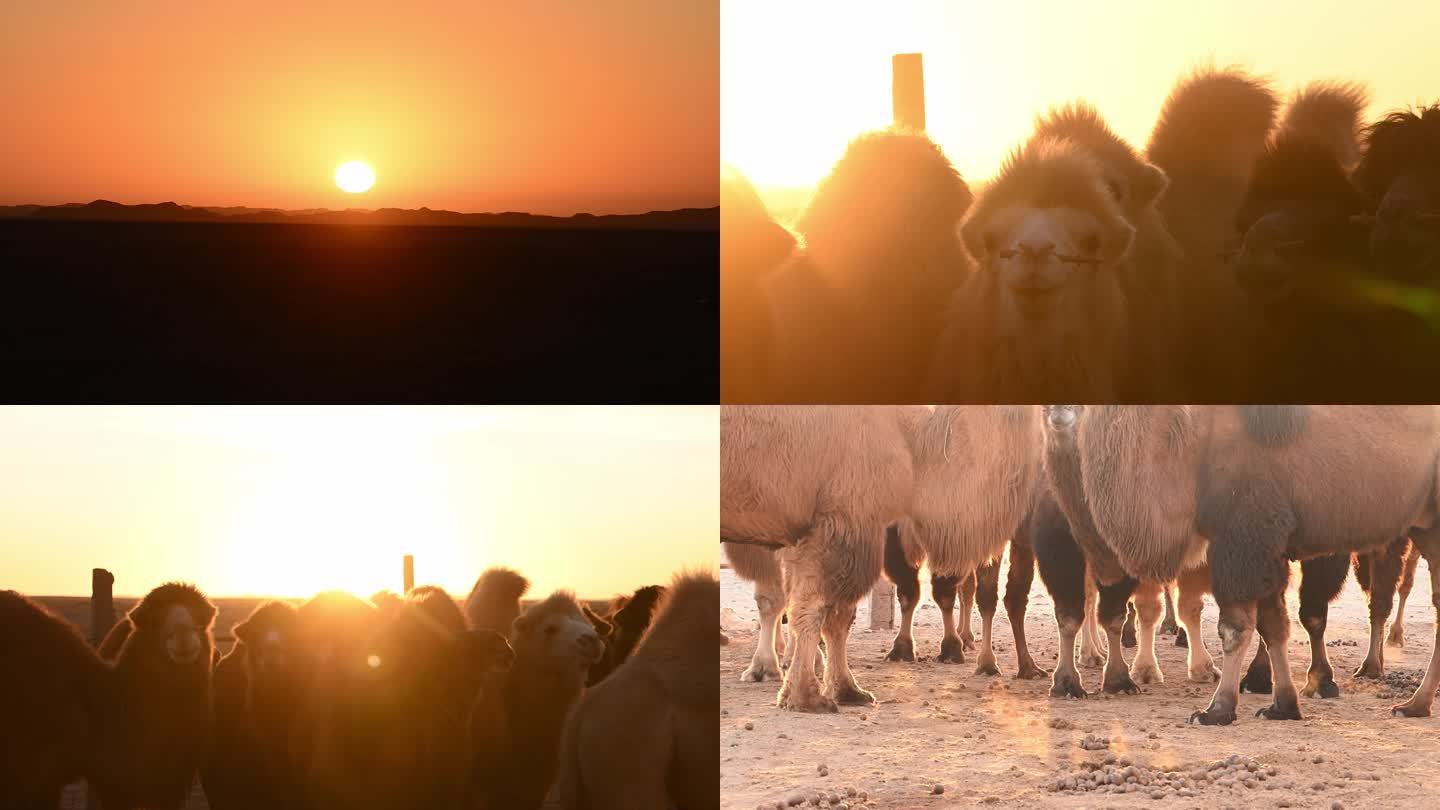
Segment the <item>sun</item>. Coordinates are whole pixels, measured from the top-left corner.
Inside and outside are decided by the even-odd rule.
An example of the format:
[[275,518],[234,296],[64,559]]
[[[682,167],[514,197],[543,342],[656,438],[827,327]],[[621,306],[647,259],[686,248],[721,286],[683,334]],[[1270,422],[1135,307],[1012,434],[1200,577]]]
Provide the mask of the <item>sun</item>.
[[352,193],[361,193],[369,190],[375,182],[375,173],[373,168],[365,162],[359,161],[350,161],[340,165],[335,171],[335,181],[337,186],[344,191]]

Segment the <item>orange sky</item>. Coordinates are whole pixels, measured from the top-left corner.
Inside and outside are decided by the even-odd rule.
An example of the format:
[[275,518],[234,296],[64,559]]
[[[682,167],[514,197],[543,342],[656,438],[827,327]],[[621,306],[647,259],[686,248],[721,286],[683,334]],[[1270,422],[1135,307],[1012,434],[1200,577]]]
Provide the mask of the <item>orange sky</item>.
[[[717,0],[455,2],[444,0],[368,3],[281,0],[92,2],[41,0],[0,5],[0,204],[84,202],[101,197],[127,203],[174,201],[184,204],[307,207],[427,207],[467,211],[517,210],[551,214],[632,212],[718,204],[716,166],[719,149],[719,16]],[[336,189],[335,167],[350,158],[373,164],[379,177],[372,192],[352,196]]]
[[0,408],[0,587],[37,595],[89,595],[91,567],[104,567],[116,574],[116,595],[141,595],[167,578],[193,581],[211,595],[307,596],[334,586],[365,596],[381,588],[401,590],[403,554],[415,554],[416,584],[437,584],[462,597],[485,566],[514,565],[530,578],[538,595],[567,586],[590,598],[664,582],[681,566],[717,567],[719,412],[716,406],[278,407],[11,407]]

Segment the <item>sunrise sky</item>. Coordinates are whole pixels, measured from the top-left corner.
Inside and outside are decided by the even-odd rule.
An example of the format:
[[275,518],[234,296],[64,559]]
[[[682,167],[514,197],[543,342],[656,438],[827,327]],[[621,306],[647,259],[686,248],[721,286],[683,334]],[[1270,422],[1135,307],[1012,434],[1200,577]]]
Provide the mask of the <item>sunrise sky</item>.
[[402,589],[402,556],[415,554],[416,584],[438,584],[462,598],[483,568],[494,563],[514,566],[531,578],[536,595],[564,586],[594,599],[668,580],[679,566],[717,566],[718,408],[643,406],[435,407],[12,407],[0,408],[0,587],[37,595],[88,595],[93,566],[113,571],[116,595],[140,595],[166,579],[193,581],[212,596],[249,595],[307,596],[334,586],[365,596],[381,588]]
[[[42,1],[0,4],[0,204],[86,202],[100,197],[121,202],[300,208],[438,207],[469,212],[514,210],[548,214],[636,212],[718,204],[716,164],[719,144],[717,0],[626,0],[614,3],[549,0],[516,3],[433,0],[375,3],[251,0],[235,3],[147,0],[123,2]],[[335,168],[348,160],[364,160],[376,169],[376,186],[365,194],[345,194],[334,183]]]
[[725,0],[721,12],[721,156],[751,177],[773,205],[794,205],[793,195],[774,194],[773,187],[808,187],[825,174],[855,133],[891,123],[891,55],[922,51],[924,58],[928,129],[971,183],[990,177],[1010,150],[1029,133],[1035,115],[1051,105],[1082,97],[1095,103],[1118,133],[1142,147],[1170,85],[1183,73],[1202,63],[1239,64],[1269,76],[1287,94],[1306,82],[1324,78],[1363,79],[1372,89],[1372,116],[1393,108],[1440,99],[1440,48],[1434,47],[1440,5],[1424,0],[1383,0],[1359,5],[1339,0],[1213,0],[1203,3],[1111,0],[1101,3],[1022,2],[1006,3],[954,2],[831,3],[820,0]]

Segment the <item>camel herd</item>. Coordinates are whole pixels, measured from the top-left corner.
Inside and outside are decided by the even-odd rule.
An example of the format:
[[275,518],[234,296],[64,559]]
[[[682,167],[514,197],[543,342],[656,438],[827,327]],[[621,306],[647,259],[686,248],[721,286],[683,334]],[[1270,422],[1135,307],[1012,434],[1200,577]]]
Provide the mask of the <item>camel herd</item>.
[[[1210,704],[1189,718],[1200,724],[1232,724],[1241,688],[1274,696],[1259,715],[1268,719],[1300,719],[1299,693],[1325,698],[1339,695],[1324,643],[1327,608],[1353,566],[1370,604],[1370,650],[1356,677],[1381,677],[1387,618],[1398,586],[1403,601],[1421,555],[1430,565],[1433,600],[1440,603],[1440,406],[1220,405],[766,406],[723,406],[721,416],[721,543],[737,575],[753,582],[761,621],[758,647],[741,680],[783,679],[776,703],[783,709],[818,713],[875,701],[848,669],[845,646],[858,601],[884,573],[898,585],[903,619],[889,659],[914,660],[911,619],[919,593],[917,570],[926,561],[945,623],[939,660],[962,662],[970,633],[950,616],[958,591],[967,626],[971,599],[979,603],[983,624],[976,673],[999,674],[992,643],[1000,557],[1010,547],[1010,578],[1004,599],[1015,635],[1018,677],[1042,677],[1025,644],[1023,615],[1034,567],[1054,599],[1059,649],[1050,695],[1086,697],[1075,655],[1099,656],[1098,630],[1108,636],[1101,687],[1106,694],[1138,694],[1138,685],[1164,679],[1154,655],[1154,637],[1170,594],[1188,644],[1187,678],[1217,684]],[[1293,560],[1301,561],[1300,612],[1313,654],[1303,691],[1292,680],[1286,642],[1290,626],[1285,596]],[[1392,707],[1396,716],[1428,716],[1440,676],[1439,643],[1422,682],[1410,700]],[[1217,669],[1200,632],[1200,616],[1206,592],[1219,606],[1220,665]],[[1128,605],[1132,605],[1139,649],[1128,668],[1122,653]],[[1246,672],[1243,658],[1257,635],[1260,650]],[[1403,645],[1403,629],[1397,617],[1389,642]],[[789,617],[790,642],[779,631],[783,615]]]
[[1265,81],[1238,70],[1202,70],[1181,80],[1163,103],[1143,151],[1115,135],[1096,108],[1079,102],[1046,113],[991,180],[971,188],[926,134],[897,128],[865,133],[854,139],[792,224],[777,223],[743,176],[728,168],[721,175],[722,401],[734,403],[1093,402],[1436,401],[1440,393],[1431,359],[1440,348],[1433,322],[1440,262],[1440,105],[1364,121],[1368,95],[1356,84],[1317,81],[1284,102]]
[[718,608],[719,583],[711,573],[688,573],[615,599],[603,617],[562,590],[522,610],[529,582],[517,572],[499,567],[482,573],[463,608],[439,587],[418,587],[403,598],[383,592],[367,601],[335,590],[301,603],[266,601],[233,628],[235,646],[222,658],[212,641],[216,607],[194,586],[171,583],[155,588],[92,650],[76,627],[15,591],[0,591],[0,718],[0,807],[57,808],[63,786],[84,777],[107,810],[182,808],[197,776],[212,810],[267,808],[654,808],[719,806],[713,750],[720,720],[709,634]]

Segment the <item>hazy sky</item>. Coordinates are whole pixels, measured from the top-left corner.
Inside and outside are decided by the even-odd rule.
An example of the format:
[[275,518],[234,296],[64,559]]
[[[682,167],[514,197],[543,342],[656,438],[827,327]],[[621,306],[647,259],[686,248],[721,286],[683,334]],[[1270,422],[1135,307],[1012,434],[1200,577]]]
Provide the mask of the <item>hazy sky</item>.
[[[626,212],[716,205],[718,198],[718,0],[534,0],[416,0],[393,2],[126,0],[15,0],[0,8],[0,204],[86,202],[99,197],[130,203],[174,200],[183,204],[303,207],[431,207],[465,211]],[[371,162],[379,178],[372,192],[351,196],[334,187],[334,168],[351,158]]]
[[968,180],[983,180],[995,172],[1006,153],[1029,133],[1036,113],[1076,97],[1093,101],[1121,135],[1143,146],[1165,95],[1179,76],[1200,63],[1239,64],[1269,76],[1287,95],[1307,81],[1325,78],[1362,79],[1373,91],[1372,115],[1409,104],[1440,100],[1440,49],[1434,46],[1440,6],[1431,0],[1381,0],[1360,4],[1330,0],[1212,0],[1202,3],[1113,0],[1098,3],[950,0],[891,3],[724,0],[722,7],[722,155],[762,186],[808,186],[825,174],[855,133],[891,123],[891,54],[923,52],[929,129]]
[[117,595],[140,595],[169,578],[193,581],[210,594],[307,596],[332,586],[366,596],[381,588],[402,589],[402,555],[415,554],[416,584],[438,584],[462,597],[484,566],[508,563],[530,576],[538,595],[564,586],[594,598],[669,579],[677,567],[718,565],[718,408],[641,406],[441,407],[225,407],[0,407],[0,587],[44,595],[88,595],[91,567],[113,571]]

